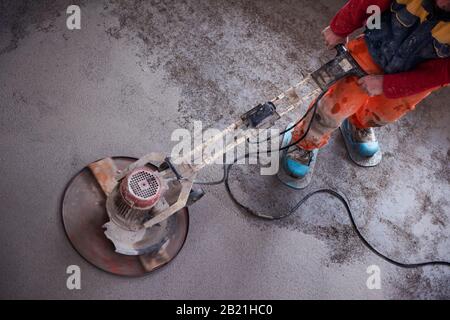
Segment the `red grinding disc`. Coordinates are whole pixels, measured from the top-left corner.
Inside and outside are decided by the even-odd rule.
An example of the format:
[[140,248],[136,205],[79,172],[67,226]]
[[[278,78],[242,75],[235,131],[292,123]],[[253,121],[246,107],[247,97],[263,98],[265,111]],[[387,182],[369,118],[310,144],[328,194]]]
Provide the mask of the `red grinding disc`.
[[[165,230],[154,233],[155,237],[153,242],[157,243],[151,251],[138,256],[129,256],[117,253],[113,244],[105,235],[103,225],[109,221],[105,206],[105,196],[98,183],[88,167],[86,167],[71,180],[65,191],[62,204],[62,217],[66,233],[71,243],[78,253],[95,266],[103,270],[117,275],[128,276],[143,276],[165,265],[175,258],[183,246],[188,232],[189,218],[188,209],[184,208],[167,219],[166,223],[162,226]],[[113,157],[114,163],[120,171],[138,159],[122,157]],[[151,171],[152,167],[147,169]]]

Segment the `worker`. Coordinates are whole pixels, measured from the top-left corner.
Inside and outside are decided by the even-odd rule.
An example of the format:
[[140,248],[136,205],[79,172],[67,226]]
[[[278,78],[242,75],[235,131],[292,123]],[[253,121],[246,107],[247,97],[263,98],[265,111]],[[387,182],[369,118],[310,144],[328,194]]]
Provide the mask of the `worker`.
[[[361,78],[351,77],[344,78],[333,85],[318,103],[317,112],[312,120],[312,113],[289,133],[291,143],[294,143],[307,133],[304,139],[298,143],[283,156],[282,161],[285,170],[292,178],[303,179],[311,170],[319,149],[326,145],[332,133],[340,127],[348,146],[363,159],[369,159],[381,151],[373,128],[395,122],[410,111],[415,109],[416,105],[434,91],[450,83],[450,0],[349,0],[336,15],[329,26],[322,31],[326,46],[330,49],[344,42],[350,53],[368,75]],[[380,28],[365,28],[364,33],[347,43],[347,37],[362,27],[370,16],[367,9],[375,4],[381,9]],[[310,121],[312,121],[309,131],[307,131]]]

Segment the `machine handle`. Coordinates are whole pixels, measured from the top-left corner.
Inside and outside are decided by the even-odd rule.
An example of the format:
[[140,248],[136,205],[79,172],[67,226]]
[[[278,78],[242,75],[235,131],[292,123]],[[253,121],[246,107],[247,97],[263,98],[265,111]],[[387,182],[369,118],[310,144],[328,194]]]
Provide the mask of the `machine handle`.
[[341,43],[341,44],[336,45],[335,48],[338,54],[339,55],[347,52],[348,50],[345,46],[345,45]]
[[337,52],[337,56],[343,55],[345,54],[348,60],[350,60],[354,67],[354,69],[352,73],[359,78],[361,78],[368,75],[360,66],[357,62],[351,55],[349,51],[345,45],[343,44],[339,44],[335,46],[335,48]]

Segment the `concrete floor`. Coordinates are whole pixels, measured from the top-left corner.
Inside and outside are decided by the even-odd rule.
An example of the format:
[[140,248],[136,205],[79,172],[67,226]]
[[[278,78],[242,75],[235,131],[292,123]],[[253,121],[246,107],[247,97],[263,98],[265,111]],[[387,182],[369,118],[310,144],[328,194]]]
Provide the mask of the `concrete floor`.
[[[332,55],[323,48],[319,34],[344,0],[212,1],[203,0],[161,1],[76,1],[82,8],[82,30],[67,31],[65,10],[73,1],[10,1],[0,3],[0,155],[2,163],[0,170],[1,229],[0,298],[241,299],[335,299],[450,298],[450,269],[438,266],[406,271],[388,264],[368,251],[357,238],[341,205],[326,195],[313,198],[293,217],[274,224],[243,215],[224,193],[224,186],[209,187],[207,196],[190,208],[191,226],[185,247],[170,265],[144,278],[134,279],[115,277],[98,270],[87,263],[73,250],[65,236],[60,219],[60,201],[65,185],[74,174],[91,161],[110,155],[140,156],[149,151],[171,151],[170,133],[178,127],[189,127],[194,119],[223,128],[242,112],[287,88],[301,78],[301,72],[312,71]],[[336,134],[329,145],[321,151],[311,191],[324,186],[338,189],[349,198],[358,224],[367,238],[385,254],[405,262],[433,259],[450,260],[450,180],[449,89],[443,89],[426,100],[412,113],[397,123],[377,131],[385,154],[380,167],[365,170],[348,161],[341,137]],[[231,186],[257,210],[281,210],[302,196],[303,192],[289,192],[271,179],[249,181],[246,167],[240,167],[231,175],[236,179]],[[66,266],[78,264],[82,272],[82,290],[66,290]],[[382,290],[368,290],[366,268],[377,264],[381,270]],[[219,177],[219,170],[207,170],[204,179]]]

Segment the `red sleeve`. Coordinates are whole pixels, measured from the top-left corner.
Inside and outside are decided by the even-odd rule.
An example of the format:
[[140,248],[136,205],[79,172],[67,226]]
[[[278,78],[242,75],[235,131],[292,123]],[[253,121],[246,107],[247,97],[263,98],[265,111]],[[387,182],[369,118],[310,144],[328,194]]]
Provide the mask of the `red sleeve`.
[[388,9],[390,5],[392,0],[349,0],[339,11],[335,16],[332,21],[330,25],[332,31],[336,34],[342,37],[345,37],[363,26],[370,15],[367,12],[367,8],[371,5],[378,5],[382,12]]
[[446,85],[450,83],[450,58],[446,58],[444,59],[437,59],[429,60],[420,64],[413,70],[407,72],[385,75],[384,77],[383,88],[385,96],[389,98],[399,98],[412,95],[437,87]]

